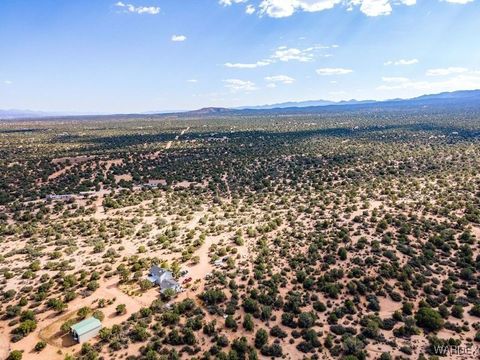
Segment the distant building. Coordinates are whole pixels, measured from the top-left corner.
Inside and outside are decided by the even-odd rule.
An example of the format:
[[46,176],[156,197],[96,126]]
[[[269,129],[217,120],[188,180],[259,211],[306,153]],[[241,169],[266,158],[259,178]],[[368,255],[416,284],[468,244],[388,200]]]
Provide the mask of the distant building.
[[70,194],[61,195],[51,194],[46,196],[46,200],[69,200],[74,199],[74,196]]
[[153,265],[150,270],[149,275],[147,279],[151,282],[159,286],[160,286],[161,292],[163,292],[168,289],[173,289],[174,291],[179,292],[182,290],[180,285],[173,277],[172,273],[165,269],[159,267],[155,265]]
[[214,261],[214,266],[221,267],[223,267],[225,265],[224,260],[226,258],[221,258]]
[[91,317],[83,320],[76,324],[72,325],[70,331],[74,340],[80,343],[82,343],[98,335],[99,331],[101,330],[102,326],[101,322],[97,318]]

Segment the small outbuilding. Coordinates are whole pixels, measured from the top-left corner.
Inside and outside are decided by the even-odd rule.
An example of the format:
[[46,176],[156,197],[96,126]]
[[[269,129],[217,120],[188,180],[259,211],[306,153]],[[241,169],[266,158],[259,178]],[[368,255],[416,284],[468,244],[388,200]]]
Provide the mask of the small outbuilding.
[[72,325],[70,331],[72,335],[73,339],[79,343],[82,343],[98,335],[99,331],[101,330],[102,326],[101,322],[97,319],[93,317],[85,319],[76,324]]

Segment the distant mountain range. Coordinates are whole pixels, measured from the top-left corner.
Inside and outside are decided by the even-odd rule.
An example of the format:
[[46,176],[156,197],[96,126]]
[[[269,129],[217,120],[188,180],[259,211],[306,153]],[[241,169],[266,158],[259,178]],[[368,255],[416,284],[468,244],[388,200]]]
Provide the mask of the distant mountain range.
[[0,109],[0,120],[23,119],[45,118],[50,117],[78,116],[101,115],[107,115],[105,114],[77,112],[51,112],[30,110],[14,109],[10,109],[4,110]]
[[52,114],[47,112],[34,111],[30,110],[21,110],[15,109],[1,110],[0,108],[0,119],[11,119],[26,118],[30,118],[43,117],[52,116]]
[[[211,107],[183,113],[179,115],[193,116],[220,115],[240,115],[302,113],[315,113],[327,111],[332,111],[347,110],[351,111],[360,110],[375,110],[403,108],[419,108],[445,106],[459,106],[480,108],[480,90],[463,90],[465,91],[446,92],[438,94],[426,95],[409,99],[396,99],[381,101],[370,100],[366,101],[359,101],[353,100],[336,102],[332,102],[321,100],[315,101],[297,102],[285,103],[253,107],[232,109]],[[291,104],[295,104],[292,106],[287,106]]]
[[352,99],[353,100],[345,100],[336,102],[327,100],[313,100],[307,101],[289,102],[279,103],[266,105],[254,106],[247,106],[235,108],[240,110],[247,109],[276,109],[296,107],[308,107],[342,105],[351,105],[362,104],[375,103],[375,100],[364,100],[360,101]]
[[[237,115],[273,114],[292,113],[313,113],[325,111],[330,111],[347,110],[351,111],[358,110],[374,110],[415,107],[444,106],[452,106],[475,107],[480,109],[480,90],[465,90],[463,91],[447,92],[429,95],[425,95],[409,99],[395,99],[382,101],[368,100],[361,101],[353,100],[335,102],[326,100],[318,100],[294,102],[288,102],[268,105],[234,108],[208,107],[193,111],[177,112],[149,112],[150,115],[201,116]],[[0,110],[0,119],[42,118],[60,116],[79,116],[88,114],[59,113],[45,112],[26,110]],[[129,116],[147,116],[145,112],[144,114],[121,114]]]

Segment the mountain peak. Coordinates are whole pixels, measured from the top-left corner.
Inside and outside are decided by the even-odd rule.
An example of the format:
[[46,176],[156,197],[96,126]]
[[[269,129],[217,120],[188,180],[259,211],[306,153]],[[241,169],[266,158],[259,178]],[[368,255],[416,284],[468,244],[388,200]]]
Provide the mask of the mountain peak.
[[200,115],[219,114],[227,112],[231,112],[231,109],[220,107],[207,107],[187,112],[189,114],[196,115]]

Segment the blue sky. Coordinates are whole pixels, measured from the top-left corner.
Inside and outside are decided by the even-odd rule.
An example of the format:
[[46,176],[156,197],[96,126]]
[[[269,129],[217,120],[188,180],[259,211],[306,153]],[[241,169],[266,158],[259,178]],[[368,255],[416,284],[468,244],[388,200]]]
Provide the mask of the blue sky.
[[237,106],[320,99],[381,99],[416,96],[424,93],[480,88],[480,0],[137,0],[114,1],[100,0],[0,0],[0,108],[32,109],[50,111],[95,112],[134,112],[193,109],[208,106]]

